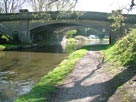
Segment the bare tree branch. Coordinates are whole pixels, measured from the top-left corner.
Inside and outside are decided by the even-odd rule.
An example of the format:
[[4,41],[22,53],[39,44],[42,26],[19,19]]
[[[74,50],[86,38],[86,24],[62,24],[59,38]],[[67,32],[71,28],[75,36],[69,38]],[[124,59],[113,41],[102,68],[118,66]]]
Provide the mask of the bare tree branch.
[[32,5],[33,5],[33,10],[36,11],[48,11],[55,10],[60,11],[65,10],[69,10],[73,8],[74,8],[77,3],[78,0],[30,0]]
[[132,9],[135,5],[134,0],[131,1],[130,9]]
[[1,13],[13,13],[18,11],[22,6],[25,2],[27,0],[1,0],[0,3],[0,7]]

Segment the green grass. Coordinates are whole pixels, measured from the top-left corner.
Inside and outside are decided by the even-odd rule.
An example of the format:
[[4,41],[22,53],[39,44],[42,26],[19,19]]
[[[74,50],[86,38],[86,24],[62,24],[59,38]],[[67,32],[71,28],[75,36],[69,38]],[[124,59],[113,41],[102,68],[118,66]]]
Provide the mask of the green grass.
[[10,49],[11,47],[11,49],[17,46],[18,45],[12,44],[0,44],[0,51],[3,50]]
[[1,37],[1,38],[6,40],[6,42],[9,42],[10,38],[9,40],[10,37],[9,36],[5,36],[4,33]]
[[81,48],[93,51],[100,51],[105,50],[109,48],[111,48],[109,47],[113,45],[86,45],[88,46],[84,46]]
[[16,101],[17,102],[46,102],[51,95],[56,89],[55,85],[59,83],[63,80],[64,80],[64,79],[68,73],[72,71],[74,67],[76,62],[88,51],[84,49],[80,49],[82,50],[78,50],[69,55],[66,59],[61,62],[54,70],[50,72],[42,78],[38,84],[32,88],[32,90],[27,94],[18,98]]
[[130,66],[134,66],[132,65],[136,64],[136,29],[133,30],[128,34],[121,39],[116,42],[112,47],[105,51],[104,52],[105,57],[105,61],[109,61],[114,62],[120,65],[127,66],[127,65]]
[[67,43],[77,43],[78,42],[77,39],[73,38],[67,38]]
[[6,47],[7,46],[1,45],[0,46],[0,50],[4,50]]

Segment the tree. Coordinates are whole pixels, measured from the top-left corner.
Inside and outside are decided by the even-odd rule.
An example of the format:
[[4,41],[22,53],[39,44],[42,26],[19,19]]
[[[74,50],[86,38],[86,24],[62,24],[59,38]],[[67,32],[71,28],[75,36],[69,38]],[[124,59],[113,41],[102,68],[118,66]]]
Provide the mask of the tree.
[[135,5],[134,0],[131,0],[130,10],[132,10],[132,9],[136,4]]
[[112,12],[112,13],[108,18],[109,20],[113,20],[112,24],[111,25],[113,31],[120,30],[120,34],[122,32],[121,29],[123,25],[124,27],[125,23],[124,22],[125,18],[122,14],[122,11],[120,10],[116,10]]
[[[122,11],[121,10],[116,10],[112,12],[112,14],[107,18],[112,21],[111,28],[114,33],[115,31],[119,31],[119,33],[118,34],[117,37],[120,37],[122,35],[122,27],[125,26],[124,20],[125,20],[125,17],[122,15]],[[115,41],[115,34],[113,38],[110,32],[110,39],[109,39],[109,43],[111,44],[113,42],[111,41],[111,36],[113,41]],[[114,39],[113,39],[114,38]]]
[[68,10],[66,11],[73,9],[75,6],[77,2],[77,0],[30,0],[30,1],[32,5],[33,11],[38,11],[36,12],[41,11],[53,11],[51,10],[56,11],[63,11]]
[[22,7],[26,0],[1,0],[0,3],[0,13],[15,13],[16,12]]

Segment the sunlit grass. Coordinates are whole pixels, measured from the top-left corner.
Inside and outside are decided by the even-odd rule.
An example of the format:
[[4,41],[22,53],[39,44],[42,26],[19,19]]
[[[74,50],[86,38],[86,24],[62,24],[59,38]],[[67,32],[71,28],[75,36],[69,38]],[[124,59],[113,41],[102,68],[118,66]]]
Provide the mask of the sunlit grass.
[[113,45],[105,44],[103,45],[90,45],[84,46],[81,48],[93,51],[100,51],[105,50],[109,48],[111,48],[109,47]]
[[114,62],[120,65],[131,65],[136,64],[136,29],[133,30],[128,34],[122,38],[123,39],[117,41],[112,47],[105,51],[104,50],[105,57],[105,61],[109,61]]
[[5,46],[4,45],[0,45],[0,50],[4,50],[5,48]]
[[0,44],[0,50],[4,50],[8,49],[12,48],[11,49],[17,46],[18,45],[12,44]]
[[79,59],[88,51],[84,49],[82,49],[77,51],[76,51],[71,54],[57,66],[54,70],[50,72],[42,78],[38,84],[32,88],[32,90],[27,94],[23,96],[22,96],[15,101],[17,102],[46,102],[51,95],[56,89],[55,85],[58,83],[60,83],[65,78],[67,74],[73,70],[74,66]]

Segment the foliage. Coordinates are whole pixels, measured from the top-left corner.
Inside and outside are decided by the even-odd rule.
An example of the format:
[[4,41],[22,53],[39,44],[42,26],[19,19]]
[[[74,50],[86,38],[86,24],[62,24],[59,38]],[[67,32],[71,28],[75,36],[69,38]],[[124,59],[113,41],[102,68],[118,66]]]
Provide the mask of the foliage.
[[10,41],[10,37],[9,36],[4,34],[0,34],[0,44],[7,43],[11,42]]
[[125,17],[121,14],[121,10],[116,10],[112,12],[112,13],[108,18],[109,20],[113,20],[112,24],[111,25],[113,31],[115,31],[119,29],[126,24],[124,23]]
[[71,53],[77,50],[78,48],[78,40],[74,38],[68,38],[66,42],[66,47],[65,51],[68,53]]
[[4,45],[0,45],[0,51],[6,48],[5,47]]
[[128,34],[125,36],[120,40],[115,43],[112,47],[105,51],[104,52],[105,56],[105,60],[108,61],[108,60],[114,62],[115,62],[122,65],[132,65],[136,63],[136,29],[133,30]]
[[67,31],[66,34],[67,38],[69,38],[73,37],[73,34],[74,36],[77,32],[77,30],[69,30],[71,31]]
[[43,22],[45,20],[46,21],[47,19],[47,21],[51,20],[51,13],[49,12],[44,13],[46,12],[44,12],[40,12],[42,13],[36,13],[38,14],[34,13],[32,14],[34,18],[43,18]]
[[72,38],[68,39],[67,40],[66,49],[64,50],[68,53],[71,53],[76,50],[78,49],[78,41],[76,39]]
[[68,44],[75,43],[79,42],[76,40],[78,39],[72,38],[68,38],[67,41]]
[[29,93],[17,99],[16,102],[46,102],[49,97],[50,97],[52,92],[54,92],[56,88],[55,87],[55,86],[57,83],[62,81],[68,73],[72,71],[76,62],[88,51],[86,50],[83,49],[76,51],[71,54],[57,66],[54,70],[50,72],[42,78],[38,84],[34,87],[33,88]]
[[9,38],[8,40],[7,36],[3,35],[2,34],[1,38],[7,40],[5,41],[9,42]]
[[16,47],[18,45],[10,44],[0,44],[0,51],[7,49],[11,49]]
[[88,45],[84,46],[81,48],[93,51],[102,51],[107,49],[111,47],[111,45]]

